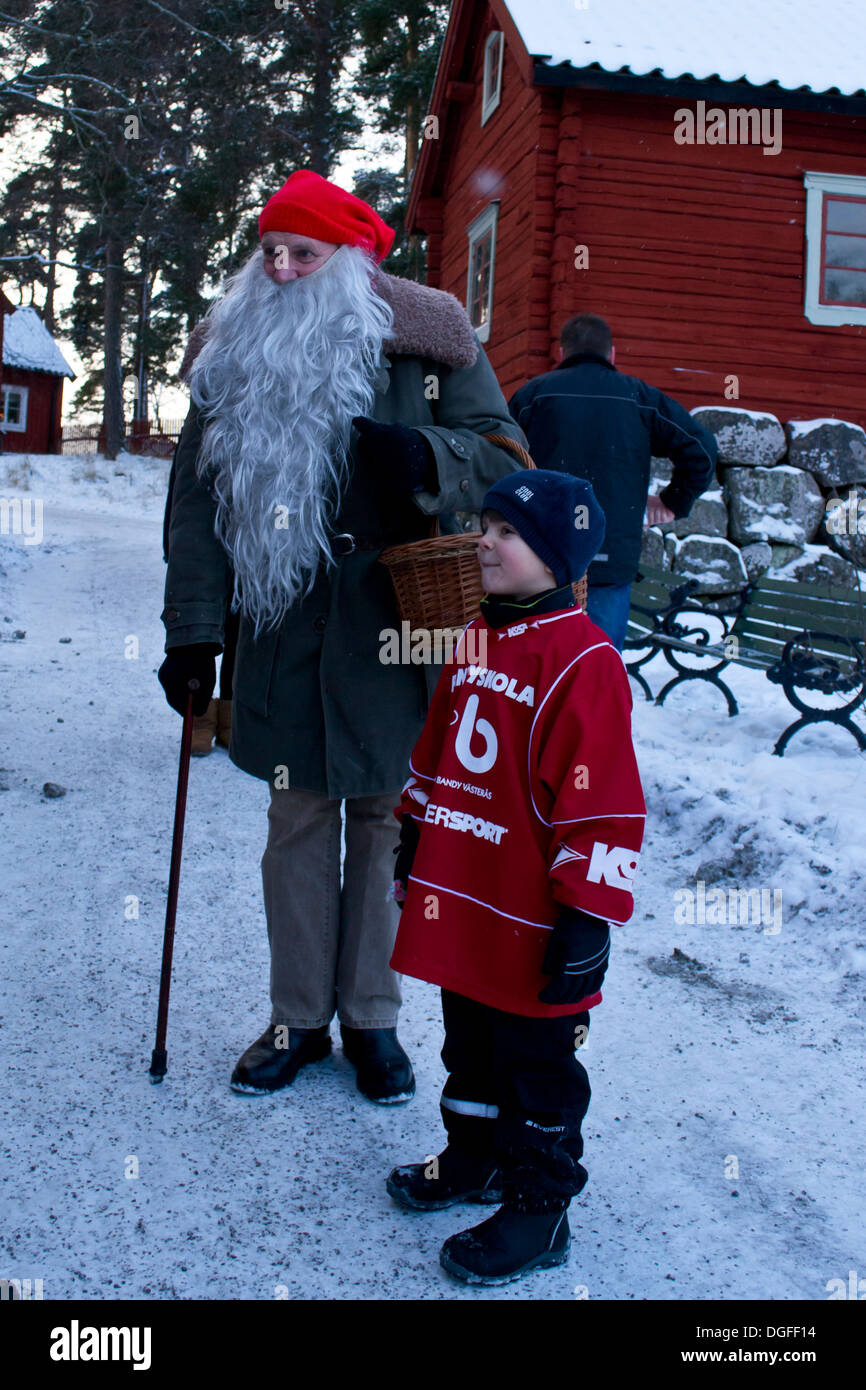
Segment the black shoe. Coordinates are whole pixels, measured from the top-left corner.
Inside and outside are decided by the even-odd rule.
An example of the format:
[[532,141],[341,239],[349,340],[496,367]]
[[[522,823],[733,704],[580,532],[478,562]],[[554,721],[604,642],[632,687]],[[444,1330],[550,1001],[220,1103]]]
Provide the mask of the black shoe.
[[[331,1050],[331,1039],[327,1026],[311,1029],[297,1029],[271,1024],[263,1035],[246,1050],[235,1067],[229,1085],[236,1091],[248,1094],[268,1094],[291,1084],[303,1066],[327,1057]],[[286,1046],[277,1046],[277,1028],[280,1028],[279,1041],[285,1041]]]
[[410,1061],[397,1039],[396,1028],[355,1029],[340,1024],[344,1055],[357,1070],[357,1088],[366,1098],[381,1104],[392,1104],[407,1101],[415,1094],[415,1079]]
[[436,1158],[424,1163],[394,1168],[386,1181],[386,1188],[392,1198],[406,1208],[417,1210],[441,1210],[461,1202],[499,1205],[503,1200],[501,1173],[491,1157],[471,1154],[449,1146]]
[[565,1210],[538,1214],[519,1211],[504,1205],[491,1217],[474,1227],[450,1237],[440,1249],[440,1264],[449,1274],[466,1283],[489,1285],[503,1284],[518,1278],[534,1269],[551,1267],[567,1262],[571,1235]]

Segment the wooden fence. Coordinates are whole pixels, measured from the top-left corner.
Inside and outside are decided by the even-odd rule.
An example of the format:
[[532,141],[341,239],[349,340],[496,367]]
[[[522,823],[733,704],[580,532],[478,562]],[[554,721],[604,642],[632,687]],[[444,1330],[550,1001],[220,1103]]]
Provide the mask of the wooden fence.
[[[129,452],[171,458],[184,423],[182,419],[175,420],[145,421],[137,420],[127,424],[124,439],[124,448]],[[62,427],[61,454],[80,455],[105,452],[105,424],[93,425],[69,424]]]

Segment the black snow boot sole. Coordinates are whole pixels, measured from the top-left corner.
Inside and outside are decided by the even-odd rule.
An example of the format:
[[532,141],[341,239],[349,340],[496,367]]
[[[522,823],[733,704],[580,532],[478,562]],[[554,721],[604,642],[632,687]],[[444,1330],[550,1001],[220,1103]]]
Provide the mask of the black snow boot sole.
[[533,1258],[516,1270],[507,1274],[496,1276],[481,1275],[468,1270],[452,1259],[446,1251],[440,1251],[440,1264],[451,1276],[467,1284],[488,1286],[501,1285],[515,1281],[533,1270],[554,1267],[564,1264],[568,1261],[570,1250],[570,1243],[560,1252],[549,1252]]

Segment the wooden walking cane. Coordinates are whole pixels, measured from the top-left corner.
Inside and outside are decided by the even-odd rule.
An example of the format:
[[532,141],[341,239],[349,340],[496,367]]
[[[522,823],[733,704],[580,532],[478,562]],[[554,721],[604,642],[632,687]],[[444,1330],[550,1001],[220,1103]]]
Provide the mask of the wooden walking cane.
[[199,681],[193,678],[188,681],[188,694],[183,723],[170,868],[164,935],[156,1037],[149,1073],[152,1084],[159,1084],[167,1071],[166,1037],[174,937],[183,836],[193,723],[192,705],[193,694],[199,687]]

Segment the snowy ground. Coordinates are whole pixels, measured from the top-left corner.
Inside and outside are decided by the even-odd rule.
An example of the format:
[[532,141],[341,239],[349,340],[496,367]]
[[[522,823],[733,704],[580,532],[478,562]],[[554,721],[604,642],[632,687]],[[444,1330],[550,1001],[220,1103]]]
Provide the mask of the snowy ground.
[[[711,687],[684,687],[658,709],[633,685],[635,742],[649,813],[633,922],[617,930],[604,992],[582,1054],[594,1092],[584,1129],[589,1183],[570,1211],[574,1243],[569,1264],[499,1289],[477,1292],[453,1283],[437,1264],[442,1239],[490,1214],[474,1206],[417,1216],[395,1208],[382,1186],[388,1169],[442,1148],[437,1098],[443,1079],[438,991],[407,978],[400,1034],[415,1063],[419,1092],[411,1104],[388,1111],[361,1099],[337,1042],[334,1054],[274,1097],[239,1097],[227,1087],[233,1062],[268,1023],[266,934],[258,868],[266,834],[267,787],[235,769],[222,749],[192,763],[169,1030],[169,1076],[156,1088],[149,1081],[180,728],[155,679],[163,651],[161,523],[168,462],[124,456],[121,461],[0,455],[0,497],[43,498],[43,542],[0,534],[0,706],[2,710],[3,979],[2,1026],[5,1060],[0,1278],[43,1279],[44,1298],[681,1299],[826,1299],[828,1280],[866,1274],[863,1203],[866,935],[863,917],[864,759],[848,734],[826,729],[796,736],[783,760],[770,751],[792,714],[779,688],[739,667],[729,673],[742,713],[731,720]],[[682,924],[674,893],[696,882],[781,891],[780,923]],[[667,671],[660,658],[647,670],[655,693]],[[66,786],[64,798],[44,798],[44,782]],[[130,894],[140,901],[138,918],[124,915]],[[139,659],[126,659],[130,636],[139,639]]]

